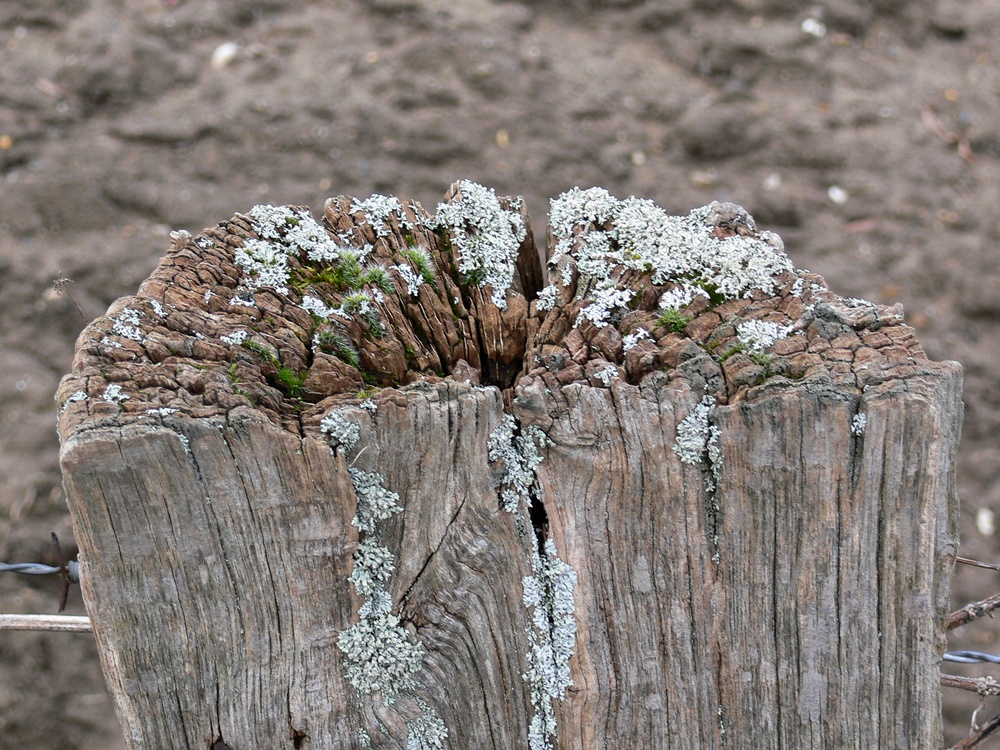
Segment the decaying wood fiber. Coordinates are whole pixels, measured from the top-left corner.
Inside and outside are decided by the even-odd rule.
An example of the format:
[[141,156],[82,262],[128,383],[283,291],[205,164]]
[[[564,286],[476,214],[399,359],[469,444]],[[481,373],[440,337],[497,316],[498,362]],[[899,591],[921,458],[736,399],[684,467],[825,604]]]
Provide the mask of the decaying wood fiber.
[[[246,254],[308,226],[305,209],[254,210],[192,236],[183,232],[135,296],[119,300],[80,336],[73,368],[59,389],[63,472],[81,554],[82,584],[105,670],[131,748],[208,748],[220,740],[232,748],[574,748],[939,747],[941,739],[938,676],[958,520],[953,468],[962,415],[960,367],[928,360],[897,306],[888,308],[832,294],[819,276],[778,266],[769,288],[728,296],[708,277],[660,278],[628,247],[603,203],[570,231],[553,223],[546,281],[520,202],[502,198],[488,217],[460,207],[484,198],[471,183],[459,183],[432,217],[417,205],[333,198],[324,209],[324,236],[252,274]],[[718,239],[781,246],[735,207],[718,204],[689,220]],[[483,227],[508,236],[509,267],[469,267],[468,247],[486,256],[495,252]],[[608,265],[594,266],[594,248],[610,239]],[[350,640],[370,626],[377,648]]]

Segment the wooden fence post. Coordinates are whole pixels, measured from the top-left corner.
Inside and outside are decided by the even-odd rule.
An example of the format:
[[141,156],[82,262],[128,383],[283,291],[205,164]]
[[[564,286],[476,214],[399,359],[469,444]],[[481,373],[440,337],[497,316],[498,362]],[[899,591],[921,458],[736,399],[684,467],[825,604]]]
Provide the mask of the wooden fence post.
[[600,189],[570,191],[553,201],[546,282],[522,205],[473,183],[455,184],[434,215],[384,196],[328,201],[321,226],[302,208],[261,206],[199,234],[175,233],[172,248],[135,296],[119,300],[80,336],[74,366],[58,391],[64,479],[81,555],[82,586],[111,692],[131,748],[531,748],[940,748],[939,667],[958,532],[954,464],[962,414],[960,366],[928,361],[898,309],[837,297],[818,276],[793,269],[775,235],[760,231],[740,207],[718,203],[675,218],[643,199],[617,200]]

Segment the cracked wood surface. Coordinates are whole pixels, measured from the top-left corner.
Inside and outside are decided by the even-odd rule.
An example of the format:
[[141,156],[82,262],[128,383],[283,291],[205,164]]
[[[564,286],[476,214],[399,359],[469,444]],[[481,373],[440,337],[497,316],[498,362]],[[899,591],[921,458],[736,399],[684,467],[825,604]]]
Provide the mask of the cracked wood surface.
[[[532,495],[546,523],[538,528],[576,573],[573,685],[555,706],[559,748],[939,747],[941,730],[937,678],[958,522],[953,465],[961,421],[961,368],[927,360],[900,310],[838,298],[813,273],[785,273],[779,292],[715,304],[699,297],[685,311],[683,331],[659,323],[658,296],[667,289],[628,271],[618,281],[636,291],[637,305],[608,326],[573,325],[581,308],[575,274],[551,312],[536,309],[542,276],[529,230],[505,310],[458,272],[454,245],[445,234],[393,220],[385,237],[343,197],[327,203],[325,225],[393,265],[413,242],[428,249],[438,281],[411,295],[400,281],[381,305],[387,335],[371,338],[356,319],[338,327],[361,355],[357,366],[310,346],[321,323],[300,307],[304,289],[256,292],[254,308],[231,304],[242,277],[232,255],[255,230],[245,215],[191,237],[181,235],[136,296],[118,301],[81,335],[73,370],[59,388],[63,472],[81,554],[84,592],[107,677],[131,748],[206,748],[221,738],[229,747],[361,748],[360,727],[377,747],[402,748],[424,702],[443,720],[451,748],[526,748],[533,708],[525,674],[531,616],[521,600],[536,538],[518,517],[501,509],[496,489],[503,470],[487,456],[487,442],[506,412],[548,436]],[[403,626],[426,650],[416,692],[389,706],[361,701],[345,678],[337,634],[356,621],[360,603],[348,580],[358,542],[351,468],[380,473],[404,510],[386,521],[383,540],[397,563],[388,591]],[[707,468],[683,463],[673,449],[679,426],[706,393],[714,396],[723,470],[715,493],[706,490]],[[793,326],[797,334],[776,341],[765,360],[738,348],[738,320],[765,320]],[[331,451],[320,421],[334,409],[360,427],[357,452]],[[141,311],[141,337],[120,336],[123,310]],[[220,339],[242,329],[273,359]],[[344,292],[318,281],[308,289],[333,306]],[[278,376],[280,367],[305,375],[295,398]],[[641,327],[651,334],[626,350],[623,340]]]

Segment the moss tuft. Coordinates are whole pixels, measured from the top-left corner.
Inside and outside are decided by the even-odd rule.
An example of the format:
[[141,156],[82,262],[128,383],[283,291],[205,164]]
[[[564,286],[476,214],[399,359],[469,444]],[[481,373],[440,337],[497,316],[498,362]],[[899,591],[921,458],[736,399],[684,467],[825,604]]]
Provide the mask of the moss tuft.
[[675,309],[665,309],[659,317],[657,322],[658,326],[665,327],[670,331],[676,333],[683,333],[690,321],[690,319]]
[[297,371],[291,368],[285,367],[279,367],[276,376],[277,383],[290,398],[299,399],[304,391],[304,383],[308,375],[308,371]]
[[356,367],[360,366],[360,357],[359,353],[346,336],[333,330],[327,329],[317,334],[316,343],[321,350],[334,355],[351,366]]

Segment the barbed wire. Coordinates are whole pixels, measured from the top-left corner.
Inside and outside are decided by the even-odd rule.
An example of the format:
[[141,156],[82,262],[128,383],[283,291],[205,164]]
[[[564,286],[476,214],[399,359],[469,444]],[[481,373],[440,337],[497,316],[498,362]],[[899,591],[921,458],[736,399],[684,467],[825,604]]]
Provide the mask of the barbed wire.
[[957,663],[991,663],[1000,664],[1000,656],[971,650],[959,650],[945,652],[942,658],[946,661]]
[[59,575],[63,580],[63,586],[59,609],[60,613],[64,611],[66,604],[70,585],[80,581],[80,569],[79,564],[76,560],[67,562],[56,534],[51,531],[51,541],[59,559],[59,565],[54,566],[37,563],[0,563],[0,572],[11,572],[26,575]]

